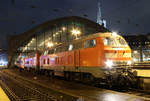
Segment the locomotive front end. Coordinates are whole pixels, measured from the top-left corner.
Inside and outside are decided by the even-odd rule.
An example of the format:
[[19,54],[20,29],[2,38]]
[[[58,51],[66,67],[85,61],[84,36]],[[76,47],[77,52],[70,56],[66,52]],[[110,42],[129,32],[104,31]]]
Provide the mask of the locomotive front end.
[[111,85],[111,86],[115,85],[120,86],[134,85],[133,82],[134,84],[136,80],[134,74],[132,73],[130,68],[132,64],[131,50],[127,43],[123,37],[115,33],[109,33],[108,35],[107,33],[103,40],[104,44],[104,63],[106,79],[107,84]]
[[105,55],[104,53],[105,62],[104,64],[106,68],[110,68],[110,69],[114,67],[118,68],[122,66],[128,66],[132,64],[131,51],[131,50],[127,43],[124,39],[124,38],[119,35],[112,33],[110,34],[109,35],[109,36],[104,37],[104,51]]

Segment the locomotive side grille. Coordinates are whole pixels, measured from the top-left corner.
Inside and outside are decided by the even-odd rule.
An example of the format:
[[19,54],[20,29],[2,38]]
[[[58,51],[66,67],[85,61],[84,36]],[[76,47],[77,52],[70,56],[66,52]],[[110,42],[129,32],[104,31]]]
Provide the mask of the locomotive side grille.
[[127,65],[127,61],[114,61],[113,63],[116,65]]
[[119,52],[117,53],[113,52],[115,53],[105,53],[105,58],[130,58],[131,57],[131,53],[123,53]]

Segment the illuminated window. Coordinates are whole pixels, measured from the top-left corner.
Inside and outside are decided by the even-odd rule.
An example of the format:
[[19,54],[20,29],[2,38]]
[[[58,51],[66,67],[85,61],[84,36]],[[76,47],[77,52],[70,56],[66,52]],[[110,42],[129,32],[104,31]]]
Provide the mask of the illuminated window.
[[47,64],[50,64],[50,59],[48,58],[47,60]]
[[85,43],[85,48],[88,48],[96,46],[96,39],[91,39],[93,40],[86,40]]
[[33,61],[31,59],[31,64],[33,64]]
[[45,58],[43,61],[43,64],[45,64],[46,60],[45,62]]

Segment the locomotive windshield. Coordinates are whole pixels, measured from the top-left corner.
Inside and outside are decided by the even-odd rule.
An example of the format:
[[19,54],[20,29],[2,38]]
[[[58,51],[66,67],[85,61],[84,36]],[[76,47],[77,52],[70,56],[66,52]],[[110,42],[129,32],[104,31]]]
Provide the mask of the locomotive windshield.
[[105,37],[104,40],[104,45],[109,46],[127,46],[127,44],[125,40],[121,37]]
[[107,37],[105,38],[104,39],[104,45],[112,46],[116,45],[115,39],[113,38]]
[[116,39],[118,40],[116,41],[118,41],[120,45],[127,45],[126,41],[122,38],[120,37]]

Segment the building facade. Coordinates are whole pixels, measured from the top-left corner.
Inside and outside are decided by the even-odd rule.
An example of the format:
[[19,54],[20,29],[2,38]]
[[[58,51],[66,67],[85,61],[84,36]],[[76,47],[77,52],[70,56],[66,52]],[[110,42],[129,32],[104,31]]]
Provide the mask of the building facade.
[[128,43],[132,50],[132,55],[134,63],[135,62],[141,62],[150,61],[150,34],[146,34],[148,35],[134,35],[124,36],[124,37]]

